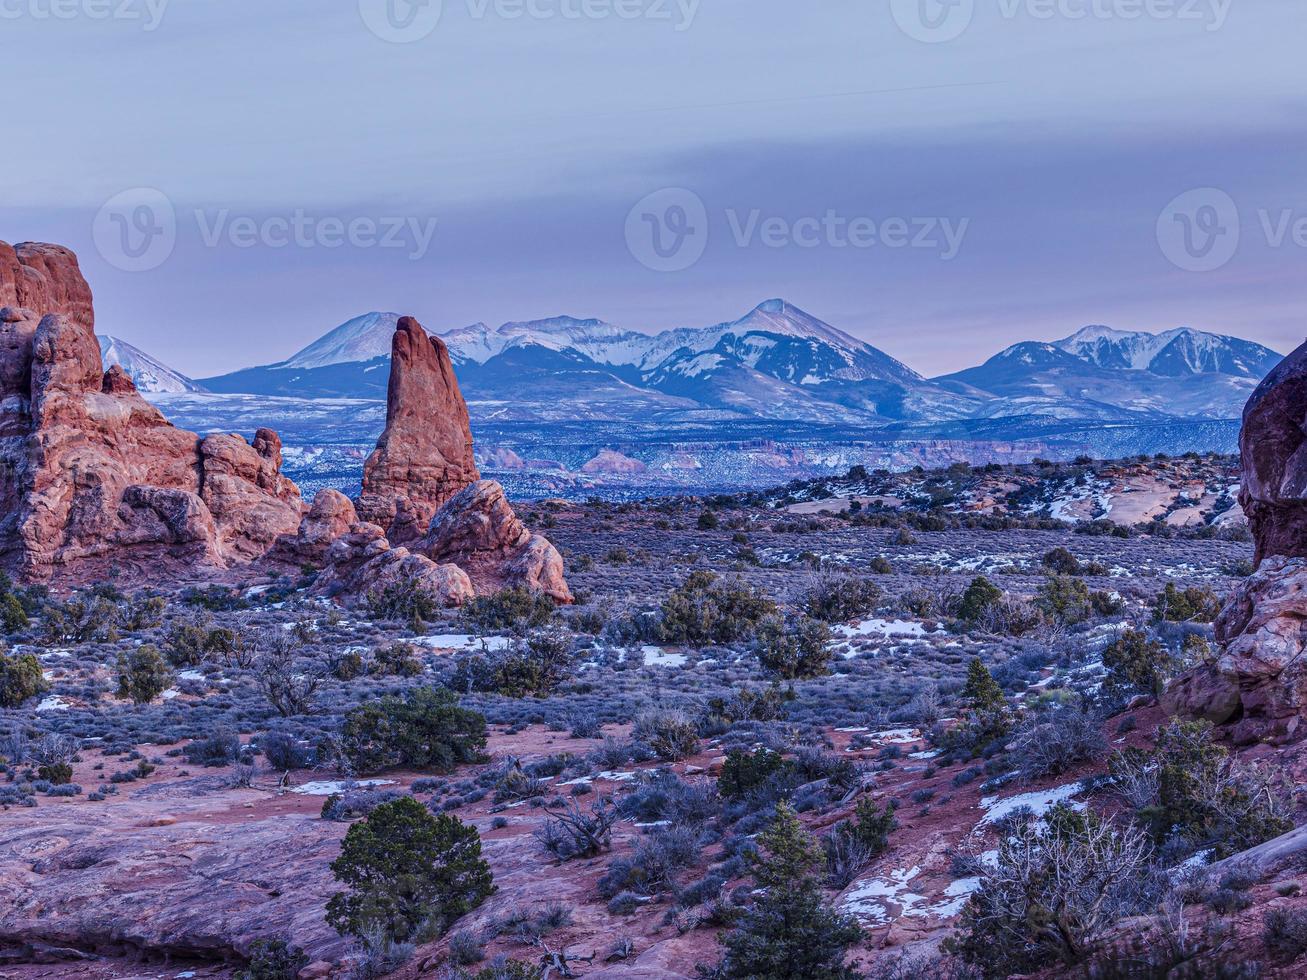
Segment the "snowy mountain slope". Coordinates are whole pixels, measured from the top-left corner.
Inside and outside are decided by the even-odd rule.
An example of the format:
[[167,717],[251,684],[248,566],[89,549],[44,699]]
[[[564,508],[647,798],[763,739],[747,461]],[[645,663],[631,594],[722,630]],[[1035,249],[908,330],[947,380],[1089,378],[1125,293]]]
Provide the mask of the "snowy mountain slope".
[[1237,338],[1184,328],[1154,334],[1138,331],[1121,331],[1102,326],[1087,326],[1068,338],[1053,342],[1052,346],[1099,367],[1147,371],[1168,376],[1215,373],[1260,380],[1281,359],[1281,355],[1261,345]]
[[205,390],[202,386],[135,347],[117,338],[103,334],[98,337],[103,365],[106,370],[111,366],[117,364],[131,377],[138,390],[144,393],[168,393],[201,392]]
[[[780,299],[766,300],[738,319],[703,328],[681,328],[650,335],[598,320],[563,316],[506,323],[495,329],[479,323],[442,332],[469,398],[502,404],[499,418],[616,418],[651,416],[664,420],[696,418],[779,419],[846,425],[1012,418],[1120,421],[1235,418],[1257,381],[1280,359],[1277,353],[1249,341],[1186,329],[1154,334],[1092,326],[1053,343],[1025,342],[1013,345],[979,366],[928,381],[895,358]],[[394,313],[370,313],[342,324],[285,361],[201,381],[209,390],[293,397],[384,397]]]

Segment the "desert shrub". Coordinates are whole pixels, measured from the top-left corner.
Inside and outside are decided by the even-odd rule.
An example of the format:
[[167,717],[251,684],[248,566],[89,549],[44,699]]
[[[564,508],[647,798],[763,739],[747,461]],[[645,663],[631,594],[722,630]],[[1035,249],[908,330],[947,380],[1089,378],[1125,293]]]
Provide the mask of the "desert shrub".
[[326,905],[327,921],[342,934],[364,937],[371,929],[380,929],[387,940],[397,942],[441,936],[455,920],[483,903],[495,890],[490,869],[481,856],[481,842],[476,830],[448,814],[432,815],[422,804],[407,796],[380,805],[346,832],[340,856],[331,864],[333,874],[349,891],[335,893]]
[[716,787],[711,780],[687,781],[671,772],[663,771],[650,776],[620,802],[622,816],[644,823],[664,821],[677,825],[701,825],[713,819],[720,811],[720,800]]
[[977,624],[989,609],[1003,599],[1004,593],[983,576],[976,576],[962,594],[957,611],[957,617],[963,624]]
[[690,645],[728,644],[743,638],[752,632],[763,617],[776,614],[776,607],[773,602],[740,582],[721,583],[714,573],[700,570],[693,573],[662,602],[659,634],[663,642]]
[[53,642],[70,642],[76,644],[92,642],[111,642],[118,637],[117,622],[119,611],[117,605],[107,596],[92,589],[77,594],[62,602],[49,599],[42,610],[46,637]]
[[869,579],[848,575],[822,575],[802,599],[803,610],[809,617],[826,622],[842,622],[863,617],[874,611],[881,596],[879,585]]
[[673,710],[654,710],[643,713],[636,718],[631,734],[633,739],[647,746],[660,759],[667,761],[678,761],[698,752],[698,731],[693,721],[682,712]]
[[1307,951],[1307,910],[1281,907],[1269,909],[1263,917],[1263,940],[1268,950],[1287,959],[1295,959]]
[[369,615],[375,620],[405,622],[420,629],[424,624],[435,620],[439,617],[442,607],[441,599],[430,590],[422,587],[415,579],[404,579],[367,592],[365,600]]
[[1075,576],[1081,574],[1081,563],[1067,548],[1059,546],[1050,550],[1043,555],[1041,561],[1042,565],[1054,574]]
[[742,721],[775,721],[783,717],[786,702],[794,698],[793,690],[784,691],[774,683],[762,691],[757,691],[746,688],[740,689],[729,697],[716,697],[709,699],[707,718],[719,719],[727,725]]
[[410,690],[404,697],[388,696],[362,704],[347,714],[342,726],[342,748],[347,762],[359,773],[377,772],[402,766],[423,771],[448,772],[458,764],[478,761],[486,744],[486,719],[478,712],[460,707],[453,693],[443,688],[420,687]]
[[393,790],[347,790],[343,793],[331,793],[325,801],[319,814],[323,820],[342,822],[349,821],[367,815],[378,806],[406,795],[399,791]]
[[448,947],[451,962],[458,966],[465,966],[482,961],[486,957],[483,943],[476,933],[468,931],[461,931],[450,936]]
[[509,698],[546,698],[556,687],[570,676],[573,661],[570,635],[563,629],[545,629],[532,632],[525,641],[516,641],[507,650],[461,657],[449,682],[451,687],[463,691],[493,692]]
[[363,675],[365,668],[364,660],[361,652],[357,650],[347,649],[336,655],[331,662],[331,672],[333,676],[342,681],[351,681]]
[[611,847],[611,832],[618,816],[617,808],[610,801],[600,797],[588,811],[584,811],[574,802],[569,802],[564,811],[555,813],[538,827],[533,835],[538,845],[548,853],[562,861],[595,856]]
[[1058,623],[1069,626],[1079,624],[1090,618],[1093,612],[1093,604],[1088,586],[1079,578],[1063,575],[1051,575],[1046,579],[1035,600],[1035,605],[1051,619]]
[[841,824],[844,832],[857,840],[868,850],[872,857],[878,856],[888,848],[889,834],[899,826],[895,814],[895,809],[892,803],[881,808],[869,797],[865,797],[856,804],[852,821]]
[[313,756],[309,749],[292,736],[281,732],[268,732],[258,740],[258,745],[268,765],[273,769],[287,771],[304,768],[311,764]]
[[241,752],[240,739],[229,730],[219,730],[192,741],[183,748],[183,756],[189,764],[210,767],[225,766],[235,761]]
[[1212,590],[1207,588],[1191,587],[1181,590],[1173,583],[1168,583],[1161,594],[1157,598],[1154,605],[1154,615],[1156,619],[1173,622],[1194,622],[1209,623],[1215,621],[1221,610],[1221,601]]
[[1118,690],[1137,690],[1155,695],[1159,694],[1170,672],[1172,661],[1169,653],[1160,642],[1150,639],[1146,633],[1132,629],[1127,629],[1104,650],[1102,661],[1108,673],[1109,685]]
[[461,609],[461,618],[471,629],[484,631],[503,630],[518,632],[545,626],[556,613],[556,604],[549,597],[521,586],[501,590],[489,596],[480,596],[468,601]]
[[1154,750],[1127,749],[1112,756],[1108,765],[1117,789],[1135,809],[1137,818],[1149,829],[1158,845],[1174,837],[1189,843],[1192,849],[1211,846],[1219,857],[1234,854],[1271,839],[1292,829],[1289,804],[1275,781],[1262,770],[1232,758],[1224,746],[1213,744],[1209,722],[1174,722],[1160,729]]
[[1107,741],[1102,731],[1103,720],[1097,713],[1072,709],[1060,709],[1033,717],[1018,730],[1012,743],[1011,758],[1025,779],[1037,779],[1060,774],[1084,762],[1102,757],[1107,751]]
[[[76,739],[57,733],[48,733],[39,739],[28,748],[27,753],[37,765],[39,778],[55,786],[63,786],[69,784],[73,775],[72,762],[76,760],[79,744]],[[24,752],[20,749],[18,755]]]
[[761,667],[785,679],[805,679],[826,675],[830,659],[830,630],[823,622],[805,617],[790,627],[780,616],[767,616],[759,622],[756,631],[756,651]]
[[455,980],[542,980],[543,974],[539,968],[531,964],[501,955],[495,958],[490,965],[473,974],[461,970]]
[[697,863],[701,852],[697,829],[674,826],[656,829],[639,840],[629,857],[618,858],[611,862],[607,871],[597,884],[601,895],[611,897],[627,890],[649,895],[676,890],[676,875]]
[[1034,631],[1044,624],[1045,619],[1040,609],[1031,603],[1015,597],[1005,595],[998,601],[987,605],[974,621],[973,625],[986,632],[1011,636],[1023,636]]
[[408,643],[396,642],[377,648],[373,653],[373,673],[382,676],[416,677],[424,672],[424,664],[413,645]]
[[324,680],[324,671],[320,663],[303,658],[300,649],[302,641],[287,630],[270,630],[263,633],[257,641],[257,654],[254,665],[257,684],[269,703],[285,718],[311,713],[316,694]]
[[6,590],[0,593],[0,626],[6,634],[26,629],[30,626],[30,619],[20,600],[10,591]]
[[130,699],[136,704],[145,704],[157,697],[170,685],[172,676],[158,648],[151,644],[143,644],[131,651],[120,653],[117,660],[118,695]]
[[33,654],[11,655],[0,652],[0,708],[18,708],[25,702],[49,690],[49,684],[45,681],[40,661]]
[[816,870],[824,864],[821,852],[791,809],[778,805],[774,822],[758,836],[759,852],[750,857],[750,871],[760,895],[754,905],[743,913],[736,928],[721,938],[726,952],[716,974],[726,980],[754,980],[761,977],[801,976],[807,980],[852,980],[858,975],[843,963],[849,948],[862,937],[855,919],[838,914],[824,900]]
[[1138,883],[1145,875],[1150,848],[1144,835],[1133,828],[1114,825],[1089,812],[1079,813],[1060,805],[1047,813],[1044,827],[1035,821],[1011,822],[999,839],[997,860],[992,863],[978,862],[980,885],[965,905],[957,936],[945,941],[945,948],[977,967],[985,978],[1003,978],[1015,973],[1033,973],[1057,964],[1067,967],[1084,961],[1118,919],[1143,910]]
[[299,947],[291,946],[284,938],[256,939],[250,946],[248,966],[234,974],[238,980],[295,980],[301,970],[309,964],[309,958]]

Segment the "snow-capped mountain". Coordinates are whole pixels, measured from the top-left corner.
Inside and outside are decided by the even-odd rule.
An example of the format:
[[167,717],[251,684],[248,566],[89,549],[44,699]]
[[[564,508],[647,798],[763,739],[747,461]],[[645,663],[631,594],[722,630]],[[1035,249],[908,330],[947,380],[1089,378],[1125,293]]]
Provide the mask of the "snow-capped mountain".
[[934,380],[954,392],[991,396],[980,409],[981,416],[991,418],[1028,415],[1060,419],[1142,420],[1176,418],[1235,418],[1259,381],[1281,357],[1273,351],[1248,341],[1185,329],[1158,334],[1119,331],[1092,325],[1063,340],[1050,343],[1022,342],[1009,347],[979,366]]
[[1224,374],[1239,377],[1261,379],[1281,359],[1281,355],[1259,344],[1232,337],[1183,328],[1156,334],[1139,331],[1121,331],[1103,326],[1086,326],[1068,338],[1055,342],[1051,345],[1102,368],[1140,370],[1168,376],[1199,374]]
[[106,370],[113,365],[118,364],[132,380],[140,392],[147,393],[170,393],[201,392],[205,390],[202,386],[135,347],[117,338],[102,334],[98,337],[103,365]]
[[345,322],[287,359],[272,367],[291,369],[308,369],[324,367],[335,364],[364,361],[390,354],[391,342],[400,315],[394,313],[371,312]]
[[[508,420],[710,421],[714,419],[791,420],[845,426],[973,420],[1096,420],[1235,419],[1256,383],[1281,357],[1259,344],[1184,328],[1156,334],[1087,327],[1060,341],[1017,343],[975,368],[928,380],[881,350],[778,298],[759,304],[741,318],[713,325],[646,333],[594,319],[559,316],[492,327],[479,323],[439,333],[449,348],[474,416]],[[384,398],[395,313],[373,312],[347,321],[286,360],[200,382],[212,391],[300,397]]]

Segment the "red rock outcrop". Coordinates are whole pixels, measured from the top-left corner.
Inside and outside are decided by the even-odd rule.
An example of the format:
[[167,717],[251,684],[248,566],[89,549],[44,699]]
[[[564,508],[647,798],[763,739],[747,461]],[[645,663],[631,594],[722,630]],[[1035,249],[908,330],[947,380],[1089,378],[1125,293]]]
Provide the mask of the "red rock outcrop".
[[403,547],[392,547],[381,528],[375,524],[360,522],[351,526],[347,532],[332,542],[325,555],[325,569],[314,582],[314,591],[330,597],[356,601],[379,595],[391,586],[410,585],[429,594],[446,607],[460,606],[474,595],[474,587],[467,574],[455,564],[439,563]]
[[1247,514],[1256,544],[1255,562],[1276,555],[1288,557],[1307,557],[1307,344],[1303,344],[1272,370],[1256,389],[1245,407],[1240,441],[1242,470],[1240,503]]
[[261,429],[253,446],[234,435],[202,437],[175,427],[142,398],[120,368],[102,371],[90,293],[72,252],[54,245],[0,245],[0,302],[7,303],[0,314],[0,561],[28,579],[85,578],[116,568],[156,581],[249,561],[266,553],[279,536],[296,531],[303,508],[295,485],[280,475],[280,444],[274,433]]
[[303,516],[296,534],[279,540],[273,554],[276,559],[289,563],[321,565],[332,543],[347,533],[358,521],[353,502],[341,492],[327,488],[316,493],[309,511]]
[[421,537],[435,512],[448,500],[479,477],[474,459],[469,417],[445,344],[438,338],[429,336],[413,317],[401,317],[393,338],[385,429],[365,464],[358,512],[361,519],[381,526],[394,544],[407,544]]
[[544,537],[530,532],[512,510],[499,483],[489,480],[479,480],[459,492],[432,518],[427,535],[414,548],[438,563],[454,563],[467,572],[478,591],[489,592],[508,586],[522,586],[547,595],[562,603],[571,603],[573,598],[564,579],[562,556]]

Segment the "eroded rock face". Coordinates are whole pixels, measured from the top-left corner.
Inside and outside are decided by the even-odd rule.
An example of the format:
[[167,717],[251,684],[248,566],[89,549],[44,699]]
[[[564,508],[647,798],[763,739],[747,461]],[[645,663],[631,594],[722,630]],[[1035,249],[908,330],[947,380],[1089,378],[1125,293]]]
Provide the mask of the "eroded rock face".
[[1307,344],[1302,345],[1277,366],[1260,384],[1245,407],[1240,440],[1242,471],[1240,502],[1249,519],[1256,544],[1256,562],[1271,556],[1307,557]]
[[445,345],[439,338],[429,337],[414,317],[401,317],[394,335],[388,390],[386,428],[366,462],[357,510],[361,519],[382,526],[394,544],[407,544],[421,537],[436,510],[479,476],[474,460],[468,413]]
[[491,592],[507,586],[524,586],[547,595],[562,603],[574,601],[564,579],[562,558],[556,548],[542,536],[531,533],[512,510],[499,483],[489,480],[479,480],[462,490],[439,510],[432,519],[427,534],[414,548],[438,563],[455,563],[467,572],[479,592]]
[[72,252],[54,245],[0,246],[0,340],[0,560],[23,577],[38,580],[91,577],[115,568],[147,580],[163,580],[183,571],[191,575],[204,568],[224,568],[263,556],[279,536],[296,531],[302,508],[296,486],[280,475],[280,443],[270,430],[260,430],[253,447],[238,436],[201,437],[173,426],[139,395],[129,377],[119,369],[102,370],[89,289]]
[[313,591],[349,602],[366,600],[370,594],[380,594],[391,586],[408,584],[431,595],[447,607],[460,606],[474,595],[473,584],[465,572],[453,564],[439,563],[403,547],[392,548],[383,530],[377,525],[359,521],[331,543],[324,556],[325,568],[315,581]]
[[279,540],[275,553],[276,557],[287,562],[321,566],[332,543],[347,533],[358,521],[354,505],[348,497],[336,490],[327,488],[317,493],[308,512],[304,516],[295,535]]

